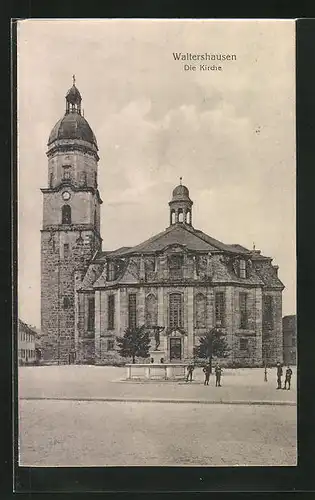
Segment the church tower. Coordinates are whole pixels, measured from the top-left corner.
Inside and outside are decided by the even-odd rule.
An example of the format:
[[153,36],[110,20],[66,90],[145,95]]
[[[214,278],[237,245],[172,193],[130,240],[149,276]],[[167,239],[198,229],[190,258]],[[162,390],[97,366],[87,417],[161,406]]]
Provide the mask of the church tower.
[[95,252],[101,250],[102,242],[100,234],[100,206],[102,202],[98,189],[97,178],[99,157],[96,138],[86,119],[82,116],[81,105],[82,98],[73,78],[73,85],[67,93],[65,114],[56,124],[50,134],[48,142],[48,187],[41,189],[43,196],[43,221],[41,233],[41,329],[46,338],[45,349],[47,357],[61,363],[68,363],[75,350],[75,311],[76,303],[75,282],[85,271]]

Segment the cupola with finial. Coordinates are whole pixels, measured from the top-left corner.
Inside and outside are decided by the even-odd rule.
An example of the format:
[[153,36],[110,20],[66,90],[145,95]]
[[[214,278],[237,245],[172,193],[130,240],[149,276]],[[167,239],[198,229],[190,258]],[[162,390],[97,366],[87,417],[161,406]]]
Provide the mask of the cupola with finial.
[[75,84],[75,75],[73,75],[73,84],[71,88],[68,91],[65,98],[66,98],[66,114],[67,114],[71,112],[76,112],[80,114],[81,114],[81,102],[82,100],[81,95]]
[[172,195],[172,199],[169,203],[170,209],[170,225],[181,223],[192,225],[192,208],[193,202],[189,196],[189,191],[187,187],[182,184],[182,177],[180,177],[180,183],[173,191]]

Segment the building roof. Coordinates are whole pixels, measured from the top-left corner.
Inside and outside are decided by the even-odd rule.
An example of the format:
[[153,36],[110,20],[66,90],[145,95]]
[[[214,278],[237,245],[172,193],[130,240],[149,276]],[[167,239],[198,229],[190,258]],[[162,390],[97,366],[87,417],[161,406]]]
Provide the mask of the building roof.
[[122,247],[112,252],[103,252],[98,254],[94,260],[101,261],[108,257],[121,256],[121,257],[135,254],[150,253],[154,253],[162,251],[168,246],[176,244],[184,246],[188,250],[206,253],[211,252],[226,252],[230,254],[242,254],[251,257],[252,252],[239,245],[227,245],[209,236],[200,230],[195,229],[189,225],[178,223],[170,226],[165,230],[153,236],[147,240],[133,247]]
[[64,115],[64,117],[59,120],[53,128],[50,134],[48,141],[48,146],[57,140],[65,140],[72,139],[82,140],[94,144],[97,148],[97,143],[96,138],[90,126],[87,121],[79,112],[73,111]]
[[24,322],[22,320],[18,319],[18,329],[24,333],[30,334],[31,335],[35,337],[39,336],[37,335],[39,334],[28,325]]

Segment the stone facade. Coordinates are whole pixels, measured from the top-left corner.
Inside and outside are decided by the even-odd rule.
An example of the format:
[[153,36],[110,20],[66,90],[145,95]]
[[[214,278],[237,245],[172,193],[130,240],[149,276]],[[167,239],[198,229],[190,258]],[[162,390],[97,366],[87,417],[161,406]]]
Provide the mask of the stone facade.
[[282,318],[283,330],[283,362],[287,365],[297,365],[297,321],[295,315],[289,315]]
[[[187,187],[181,184],[175,188],[170,203],[170,225],[162,232],[135,247],[124,247],[111,252],[102,252],[100,232],[100,197],[97,187],[97,168],[98,156],[95,136],[81,115],[78,101],[71,115],[68,101],[63,125],[56,124],[50,136],[48,150],[48,187],[43,189],[42,268],[42,331],[46,337],[46,356],[59,362],[98,363],[120,362],[115,339],[122,336],[128,327],[145,325],[151,336],[153,349],[156,328],[160,331],[160,350],[165,353],[165,361],[176,362],[193,358],[200,338],[213,328],[221,329],[230,348],[229,357],[224,361],[230,364],[251,366],[282,361],[282,291],[284,287],[278,277],[278,267],[272,265],[272,258],[261,255],[260,251],[247,249],[239,245],[227,245],[194,228],[192,221],[192,203]],[[77,89],[72,92],[77,100]]]

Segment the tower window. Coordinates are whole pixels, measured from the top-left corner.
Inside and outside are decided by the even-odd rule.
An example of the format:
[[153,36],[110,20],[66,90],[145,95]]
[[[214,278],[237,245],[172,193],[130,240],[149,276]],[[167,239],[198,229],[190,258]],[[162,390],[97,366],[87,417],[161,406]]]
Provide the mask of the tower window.
[[64,255],[64,259],[67,259],[69,256],[69,244],[67,243],[65,244],[64,244],[63,248],[64,252],[63,250]]
[[239,294],[240,310],[240,329],[244,329],[248,328],[248,319],[247,300],[248,298],[247,293],[242,292]]
[[186,214],[186,222],[187,224],[191,224],[191,213],[189,210]]
[[137,325],[137,320],[136,301],[136,294],[129,294],[128,311],[128,324],[130,329],[135,329]]
[[63,168],[63,174],[62,179],[63,181],[67,181],[71,179],[71,165],[64,165]]
[[68,309],[70,306],[70,301],[69,297],[64,297],[63,300],[63,307],[64,309]]
[[183,276],[183,255],[173,255],[169,257],[169,275],[171,279],[175,279],[182,278]]
[[181,294],[175,293],[174,294],[170,294],[169,299],[169,325],[170,327],[176,329],[174,328],[182,327],[182,298]]
[[248,339],[244,338],[240,338],[240,350],[248,350]]
[[110,330],[114,329],[115,311],[115,294],[114,296],[113,294],[108,296],[108,329]]
[[184,218],[183,214],[183,210],[182,209],[178,209],[178,221],[181,223],[183,223],[183,216]]
[[171,225],[174,224],[175,224],[175,210],[171,210]]
[[224,292],[216,292],[215,295],[215,322],[216,326],[224,326],[225,322],[225,297]]
[[97,223],[97,212],[95,208],[94,215],[94,226],[96,229]]
[[63,205],[62,208],[62,224],[71,224],[71,207],[68,205]]
[[49,185],[51,189],[53,186],[53,177],[54,177],[52,172],[51,171],[49,178]]
[[94,331],[95,321],[95,301],[94,297],[90,297],[89,299],[88,297],[88,320],[87,327],[88,331]]

